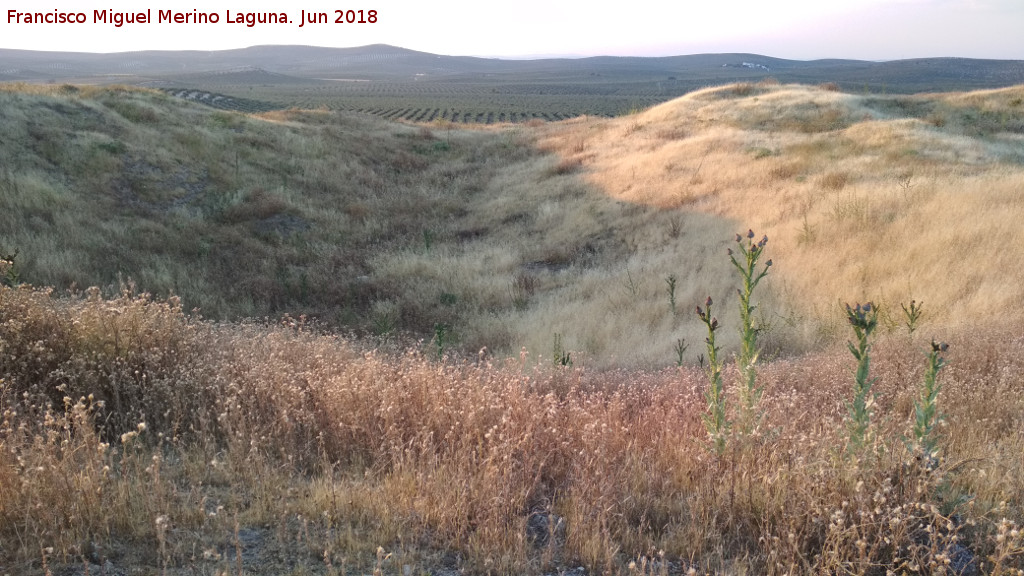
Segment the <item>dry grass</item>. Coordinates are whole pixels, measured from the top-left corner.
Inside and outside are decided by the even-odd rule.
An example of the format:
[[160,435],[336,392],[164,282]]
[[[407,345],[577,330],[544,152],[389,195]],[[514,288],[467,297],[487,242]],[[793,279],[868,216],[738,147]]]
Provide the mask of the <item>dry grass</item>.
[[[733,233],[752,227],[770,236],[769,254],[780,264],[763,297],[769,351],[793,355],[836,340],[842,320],[837,301],[874,301],[894,315],[910,298],[927,302],[930,327],[952,327],[964,319],[1019,315],[1023,284],[1013,241],[1020,213],[1022,90],[907,97],[857,96],[823,89],[762,83],[706,90],[616,121],[586,118],[534,126],[445,131],[382,123],[354,115],[292,110],[253,116],[211,111],[158,94],[132,89],[9,87],[3,91],[11,167],[0,174],[0,249],[20,249],[23,280],[57,288],[97,285],[116,295],[120,274],[153,294],[178,294],[186,309],[199,308],[211,318],[305,315],[323,324],[386,336],[407,332],[429,339],[436,325],[451,326],[452,345],[472,354],[484,347],[500,356],[515,356],[523,345],[539,360],[558,333],[575,360],[594,367],[670,365],[676,341],[701,342],[699,323],[688,315],[670,315],[663,279],[675,274],[680,310],[713,294],[734,321],[733,285],[722,253]],[[528,300],[516,284],[525,274],[533,279]]]
[[[919,341],[896,336],[876,344],[878,455],[857,461],[841,457],[852,361],[839,348],[763,366],[759,377],[766,386],[762,431],[717,459],[707,449],[701,420],[703,376],[696,370],[598,372],[582,369],[530,369],[525,358],[502,365],[454,360],[439,364],[414,351],[365,349],[361,343],[309,332],[301,326],[214,325],[187,319],[176,305],[127,294],[113,301],[89,295],[55,301],[45,290],[0,288],[0,413],[0,567],[17,574],[43,573],[42,563],[129,566],[180,574],[236,573],[235,548],[242,547],[245,574],[329,574],[343,566],[364,574],[378,566],[377,546],[393,555],[379,567],[385,573],[436,573],[459,568],[471,573],[538,574],[581,565],[590,573],[630,573],[630,562],[675,573],[771,574],[874,573],[916,565],[930,573],[964,549],[990,572],[998,561],[1006,575],[1024,567],[1021,537],[1009,523],[1024,523],[1019,493],[1024,486],[1021,373],[1024,345],[1014,325],[953,341],[940,406],[947,414],[944,461],[935,473],[916,466],[898,438],[909,431],[914,385],[924,369]],[[552,534],[542,546],[528,527],[531,517],[552,519]]]
[[[833,340],[840,310],[835,302],[873,300],[893,312],[913,297],[930,303],[932,326],[954,327],[967,318],[1021,317],[1024,277],[1012,262],[1020,258],[1015,223],[1024,218],[1020,193],[1024,175],[1024,143],[1020,138],[1024,91],[1021,87],[985,92],[904,97],[867,97],[802,86],[742,86],[707,89],[654,108],[635,118],[568,123],[547,127],[541,145],[571,158],[575,147],[584,146],[592,152],[582,167],[587,180],[613,199],[648,206],[683,219],[682,234],[670,244],[698,254],[710,254],[733,233],[751,226],[771,237],[770,254],[782,265],[768,288],[779,323],[795,328],[785,336],[792,350],[812,348],[817,340]],[[709,260],[655,264],[657,251],[641,250],[633,257],[680,275],[682,285],[703,285],[704,280],[692,274]],[[715,225],[713,230],[688,224],[702,217]],[[640,133],[622,130],[637,121],[649,127]],[[941,127],[923,120],[937,113],[946,118]],[[725,286],[705,285],[711,295],[729,293]],[[682,139],[665,137],[672,130],[688,135]]]
[[[0,255],[18,247],[22,279],[58,288],[0,287],[0,574],[101,573],[105,566],[168,574],[546,574],[583,565],[589,574],[832,574],[939,573],[969,557],[984,573],[1015,574],[1024,569],[1024,460],[1020,268],[1021,90],[873,99],[821,89],[759,84],[704,91],[622,120],[583,119],[534,127],[431,131],[322,112],[286,111],[255,117],[207,111],[144,91],[115,89],[7,88],[0,95],[10,138],[0,142],[13,167],[0,174]],[[735,231],[767,232],[773,273],[761,289],[763,415],[759,431],[715,458],[701,422],[705,377],[695,363],[702,335],[697,320],[670,310],[664,279],[674,274],[680,310],[713,294],[724,326],[735,326],[734,279],[723,254]],[[836,301],[881,303],[883,331],[872,365],[877,445],[860,458],[844,457],[853,361],[840,343],[849,336]],[[944,459],[931,471],[904,448],[927,340],[950,341],[949,367],[941,373]],[[211,322],[184,312],[198,303],[228,316],[309,311],[317,320]],[[457,353],[438,363],[432,345],[402,337],[403,329],[428,338],[437,324],[450,325]],[[899,302],[925,301],[925,318],[913,339],[902,333]],[[375,340],[320,332],[332,322],[379,334]],[[180,297],[150,299],[117,282],[119,270],[147,289]],[[691,344],[684,367],[665,370],[681,337]],[[575,366],[552,367],[554,338]],[[725,377],[730,396],[738,375],[730,362]],[[65,292],[75,282],[113,287]],[[735,348],[735,330],[719,341]]]
[[[78,91],[18,86],[2,89],[10,167],[0,174],[0,249],[18,249],[23,280],[62,291],[77,286],[102,285],[104,294],[115,295],[121,278],[129,278],[149,293],[179,296],[184,306],[216,319],[304,314],[322,324],[386,336],[407,332],[430,338],[436,324],[452,326],[453,344],[472,353],[484,347],[502,355],[515,355],[523,345],[535,352],[549,350],[554,333],[563,333],[576,358],[597,364],[658,364],[671,362],[671,343],[695,329],[651,309],[639,323],[626,312],[660,296],[661,277],[684,264],[704,261],[703,252],[681,262],[664,239],[668,222],[651,209],[610,200],[586,185],[578,172],[592,155],[579,139],[570,159],[537,150],[531,134],[542,127],[506,127],[489,130],[424,130],[351,115],[295,110],[254,116],[212,111],[145,90],[84,88]],[[617,321],[584,339],[577,319],[604,317],[609,306],[620,310]],[[533,277],[533,295],[528,302],[515,295],[518,277]],[[700,297],[703,287],[681,289],[680,299]],[[128,109],[154,111],[141,117]],[[617,287],[637,283],[623,294]]]

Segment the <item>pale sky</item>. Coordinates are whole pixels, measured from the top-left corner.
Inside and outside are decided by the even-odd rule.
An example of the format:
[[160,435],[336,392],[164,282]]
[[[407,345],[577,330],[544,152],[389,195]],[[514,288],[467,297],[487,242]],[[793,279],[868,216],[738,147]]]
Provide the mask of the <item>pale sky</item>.
[[[36,0],[1,0],[0,5],[0,48],[101,52],[196,49],[215,50],[266,44],[296,44],[343,47],[382,43],[439,54],[507,57],[620,55],[653,56],[717,52],[749,52],[790,59],[844,58],[878,60],[948,56],[1024,60],[1024,0],[711,0],[703,3],[687,0],[608,2],[573,0],[520,0],[513,2],[473,2],[461,0],[362,0],[351,2],[264,0],[208,0],[191,4],[161,0],[53,0],[44,4]],[[95,10],[126,12],[150,11],[155,21],[160,10],[214,13],[220,20],[215,24],[128,23],[121,27],[93,22]],[[84,14],[85,24],[18,24],[11,12],[53,13],[54,9]],[[239,11],[285,13],[291,24],[257,24],[252,27],[227,21],[239,19]],[[377,10],[377,24],[334,24],[336,8]],[[330,23],[298,26],[302,12],[326,12]]]

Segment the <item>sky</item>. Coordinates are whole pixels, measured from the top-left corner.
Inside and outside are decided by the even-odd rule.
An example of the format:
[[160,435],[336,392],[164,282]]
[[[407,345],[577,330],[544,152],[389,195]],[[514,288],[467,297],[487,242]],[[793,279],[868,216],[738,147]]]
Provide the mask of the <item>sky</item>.
[[[65,51],[114,52],[145,50],[217,50],[268,44],[295,44],[342,47],[382,43],[438,54],[513,58],[592,55],[653,56],[723,52],[746,52],[793,59],[843,58],[881,60],[945,56],[1024,60],[1024,0],[709,0],[640,0],[599,2],[576,0],[529,0],[481,2],[458,0],[360,0],[350,3],[315,0],[206,0],[192,4],[155,0],[0,0],[0,48]],[[203,24],[155,22],[161,10],[215,14],[219,22]],[[120,25],[94,21],[96,11],[117,12],[150,12],[153,22]],[[19,23],[18,13],[55,13],[80,13],[84,23]],[[334,23],[340,9],[377,12],[377,23]],[[282,14],[290,23],[245,25],[245,12]],[[329,23],[298,26],[303,12],[326,14]]]

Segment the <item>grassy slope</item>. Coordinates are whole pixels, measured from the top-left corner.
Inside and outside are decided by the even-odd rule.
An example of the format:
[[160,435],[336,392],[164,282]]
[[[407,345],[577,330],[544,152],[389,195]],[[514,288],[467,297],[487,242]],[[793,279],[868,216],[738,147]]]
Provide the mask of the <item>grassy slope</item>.
[[[272,299],[235,302],[264,278],[271,293],[287,294],[288,280],[264,265],[297,261],[314,271],[322,257],[342,253],[351,267],[355,321],[385,329],[390,321],[427,330],[432,321],[452,321],[464,347],[495,341],[549,351],[555,332],[570,349],[589,353],[592,363],[666,363],[674,337],[702,338],[687,312],[671,316],[663,277],[674,272],[680,279],[677,298],[685,311],[708,292],[722,311],[735,285],[722,253],[739,229],[767,231],[776,266],[762,293],[769,314],[779,321],[767,336],[793,350],[847,335],[830,333],[835,299],[926,300],[927,335],[887,334],[874,346],[878,457],[840,458],[853,361],[839,345],[762,366],[763,431],[718,460],[706,451],[700,416],[705,380],[698,367],[653,371],[533,370],[519,362],[438,363],[413,351],[367,350],[368,343],[312,334],[294,325],[207,324],[187,318],[175,299],[165,304],[95,292],[57,300],[48,291],[0,287],[0,573],[43,574],[51,567],[89,564],[99,574],[106,559],[115,569],[188,574],[545,573],[585,565],[588,573],[661,572],[648,562],[664,549],[667,571],[700,574],[936,573],[948,557],[964,558],[952,542],[992,572],[1024,569],[1020,317],[1010,307],[1017,232],[1000,219],[1014,217],[1019,189],[1020,90],[877,101],[801,87],[743,86],[701,93],[623,120],[585,120],[524,130],[435,133],[313,111],[243,117],[182,104],[153,93],[101,90],[3,92],[4,121],[19,139],[0,141],[11,160],[0,186],[1,249],[18,245],[26,279],[39,283],[111,281],[116,270],[138,278],[144,289],[175,288],[184,298],[208,298],[222,315],[273,306]],[[939,407],[948,415],[939,471],[925,471],[905,450],[915,389],[922,376],[922,349],[932,332],[952,341]],[[909,294],[869,263],[898,264],[927,281],[933,264],[957,267]],[[548,546],[532,546],[528,528],[531,511],[557,514],[567,526]],[[941,226],[887,240],[963,204],[989,220],[960,217],[947,226],[971,242],[954,244]],[[206,238],[210,251],[229,249],[213,265],[180,248]],[[971,277],[996,301],[988,307],[964,286]],[[335,309],[328,291],[301,305]]]
[[[436,324],[452,325],[458,343],[468,349],[517,349],[533,331],[530,318],[554,291],[600,290],[609,306],[636,302],[629,290],[576,282],[583,275],[601,282],[628,269],[622,258],[637,247],[644,225],[657,210],[616,202],[588,189],[575,173],[576,165],[561,165],[555,156],[537,153],[523,127],[484,132],[417,129],[358,117],[318,112],[288,112],[249,117],[182,103],[159,93],[118,89],[75,90],[14,88],[1,93],[9,137],[2,142],[8,162],[2,178],[2,248],[18,250],[24,280],[61,289],[94,285],[115,287],[119,274],[154,294],[179,294],[188,310],[198,306],[206,316],[221,318],[307,313],[326,322],[384,333],[400,328],[429,336]],[[601,357],[622,345],[599,334],[586,344],[588,353]],[[539,349],[548,351],[555,331],[568,329],[557,324],[540,326]]]
[[[612,198],[677,213],[683,220],[680,242],[706,251],[709,241],[700,233],[692,234],[689,219],[736,221],[770,237],[769,253],[777,263],[770,284],[780,325],[795,323],[806,338],[831,337],[844,326],[836,302],[873,300],[883,306],[883,321],[891,328],[903,321],[899,303],[923,299],[935,325],[949,327],[998,318],[1020,320],[1024,281],[1020,266],[1019,223],[1024,216],[1024,89],[1019,87],[987,92],[890,98],[865,97],[798,86],[744,85],[701,91],[626,119],[581,121],[551,128],[541,144],[557,151],[568,161],[580,161],[588,181]],[[677,274],[702,266],[708,260],[699,252]],[[675,268],[662,264],[663,274]]]
[[[358,117],[312,112],[293,112],[251,117],[188,105],[161,94],[136,90],[30,91],[15,89],[1,92],[6,130],[2,187],[2,246],[20,249],[22,270],[26,281],[59,287],[115,284],[120,273],[152,293],[181,295],[186,305],[218,318],[307,313],[331,323],[364,326],[387,324],[428,332],[435,322],[453,322],[457,314],[446,310],[438,297],[445,288],[434,277],[401,279],[408,285],[394,286],[391,275],[418,252],[445,251],[487,231],[477,221],[467,223],[465,214],[504,172],[543,173],[543,162],[515,132],[501,135],[461,132],[439,134]],[[459,294],[461,310],[503,306],[504,284],[496,294]],[[531,216],[503,234],[520,235],[531,228]]]
[[[1024,295],[1016,242],[1024,157],[1024,90],[1013,88],[990,92],[907,97],[858,96],[798,86],[741,85],[696,93],[648,111],[619,119],[583,119],[540,127],[502,127],[477,131],[414,128],[351,115],[292,111],[253,116],[213,111],[148,91],[113,89],[8,88],[1,93],[8,137],[0,143],[8,162],[0,179],[0,248],[18,249],[25,281],[58,287],[116,286],[118,275],[134,280],[142,290],[181,295],[185,307],[218,318],[306,313],[329,323],[382,333],[405,329],[429,338],[437,324],[450,325],[455,344],[464,349],[549,355],[556,333],[575,357],[597,365],[664,365],[673,361],[676,341],[701,342],[700,324],[687,311],[709,294],[721,301],[731,322],[733,281],[723,254],[733,234],[749,227],[770,237],[768,253],[778,264],[766,285],[764,313],[769,347],[794,353],[833,340],[843,328],[836,301],[880,302],[888,329],[899,327],[901,301],[924,300],[928,322],[936,328],[996,319],[1017,320]],[[669,311],[666,277],[677,275],[677,315]]]

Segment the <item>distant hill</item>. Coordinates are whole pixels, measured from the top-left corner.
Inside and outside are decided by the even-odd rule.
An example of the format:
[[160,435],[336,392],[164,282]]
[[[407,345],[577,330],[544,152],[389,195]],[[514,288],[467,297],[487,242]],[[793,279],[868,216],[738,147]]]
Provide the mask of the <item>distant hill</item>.
[[754,54],[704,54],[666,57],[594,57],[575,59],[508,60],[431,54],[387,45],[373,45],[350,48],[331,48],[307,46],[262,46],[220,51],[142,51],[105,54],[0,49],[0,81],[115,83],[144,83],[184,79],[192,75],[257,70],[276,75],[275,82],[293,79],[336,80],[340,79],[480,81],[620,83],[674,80],[700,86],[772,77],[784,82],[834,82],[848,89],[884,89],[900,93],[992,88],[1024,83],[1024,61],[953,58],[931,58],[882,62],[831,59],[807,61],[789,60]]

